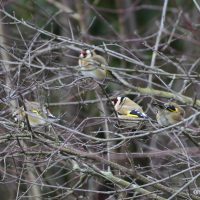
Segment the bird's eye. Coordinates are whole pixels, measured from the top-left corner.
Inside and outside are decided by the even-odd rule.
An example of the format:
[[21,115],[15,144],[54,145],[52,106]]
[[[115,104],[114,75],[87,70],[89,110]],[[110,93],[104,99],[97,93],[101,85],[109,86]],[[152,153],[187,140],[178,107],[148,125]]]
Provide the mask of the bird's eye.
[[174,112],[178,110],[174,107],[176,106],[170,105],[169,105],[165,108],[168,110],[172,112]]

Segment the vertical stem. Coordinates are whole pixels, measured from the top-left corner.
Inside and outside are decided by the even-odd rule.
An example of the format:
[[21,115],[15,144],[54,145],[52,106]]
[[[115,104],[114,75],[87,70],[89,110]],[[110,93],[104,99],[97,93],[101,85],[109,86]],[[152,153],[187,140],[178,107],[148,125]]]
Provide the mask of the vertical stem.
[[193,0],[194,3],[198,11],[200,12],[200,7],[198,3],[197,4],[196,0]]
[[[107,116],[107,112],[102,100],[101,96],[99,95],[98,91],[96,91],[96,95],[99,100],[99,108],[102,112],[101,113],[105,116]],[[104,123],[104,127],[105,137],[106,139],[110,139],[109,127],[108,126],[107,119],[105,119]],[[111,161],[110,154],[110,150],[112,143],[108,141],[107,144],[107,157],[108,161]],[[107,172],[111,172],[110,166],[109,165],[107,169],[109,171]]]
[[[165,18],[167,9],[168,1],[169,0],[164,0],[164,3],[162,13],[161,19],[160,26],[156,40],[155,47],[154,45],[154,50],[152,56],[150,68],[152,68],[153,70],[156,60],[157,53],[160,41],[162,32],[164,27]],[[152,85],[152,80],[153,76],[151,73],[149,76],[149,85],[147,86],[151,87]]]
[[[5,87],[5,91],[7,96],[9,96],[10,92],[11,92],[11,88],[13,88],[12,85],[10,71],[10,67],[7,61],[9,61],[9,56],[6,50],[5,49],[7,48],[0,48],[0,52],[3,63],[2,64],[2,68],[4,72],[5,76],[4,75],[5,79],[5,85],[8,87]],[[4,47],[5,47],[6,42],[4,36],[4,27],[2,23],[0,23],[0,45]],[[10,101],[10,109],[12,113],[15,108],[16,106],[16,101]]]

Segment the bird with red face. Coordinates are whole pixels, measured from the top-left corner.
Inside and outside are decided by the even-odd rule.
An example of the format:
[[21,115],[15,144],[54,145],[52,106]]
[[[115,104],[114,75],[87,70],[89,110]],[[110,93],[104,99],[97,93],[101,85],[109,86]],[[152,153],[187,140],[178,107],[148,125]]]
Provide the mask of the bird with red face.
[[103,82],[107,77],[113,77],[112,72],[107,69],[108,65],[107,60],[106,62],[105,58],[100,55],[96,54],[94,50],[93,51],[88,49],[83,49],[80,54],[79,57],[78,64],[79,62],[80,71],[84,77],[90,77],[97,81]]
[[132,120],[143,119],[147,119],[149,118],[144,112],[141,106],[140,106],[136,103],[127,97],[118,97],[112,100],[112,104],[114,105],[114,108],[117,114],[120,119],[127,119]]

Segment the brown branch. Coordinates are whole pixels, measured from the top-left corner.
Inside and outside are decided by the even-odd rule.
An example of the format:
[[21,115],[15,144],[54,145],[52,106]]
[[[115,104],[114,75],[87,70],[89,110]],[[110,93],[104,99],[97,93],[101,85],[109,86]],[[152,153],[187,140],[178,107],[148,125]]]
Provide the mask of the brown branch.
[[[123,166],[108,160],[97,155],[86,152],[80,151],[73,148],[66,147],[64,144],[59,146],[53,143],[48,142],[44,137],[43,139],[39,133],[38,133],[34,135],[36,136],[35,137],[44,144],[60,152],[61,154],[66,155],[70,154],[71,155],[77,156],[81,158],[85,158],[97,161],[108,165],[114,168],[130,175],[146,184],[152,184],[153,187],[168,193],[172,194],[176,192],[176,189],[170,188],[159,183],[152,183],[152,181],[136,171],[131,169],[129,169]],[[183,192],[180,192],[180,193],[176,195],[182,198],[186,198],[190,197],[194,199],[195,200],[200,200],[200,197],[198,197],[194,195],[189,195]],[[46,135],[41,134],[44,136]]]

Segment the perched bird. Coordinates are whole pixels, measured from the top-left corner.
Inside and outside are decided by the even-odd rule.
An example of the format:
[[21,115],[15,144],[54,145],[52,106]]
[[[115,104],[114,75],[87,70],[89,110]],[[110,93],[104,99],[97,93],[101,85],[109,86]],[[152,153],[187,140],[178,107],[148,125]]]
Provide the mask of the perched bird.
[[168,102],[168,103],[154,104],[158,109],[157,111],[156,118],[159,125],[163,126],[167,126],[175,124],[183,120],[184,118],[185,113],[184,109],[180,107],[177,103],[173,102]]
[[91,77],[97,81],[103,81],[108,77],[115,78],[111,71],[105,68],[108,66],[107,60],[106,62],[105,58],[100,55],[96,54],[94,50],[85,49],[81,51],[79,58],[79,64],[80,70],[83,76],[87,77]]
[[112,104],[114,105],[114,108],[117,113],[118,117],[122,119],[128,119],[132,120],[140,118],[147,119],[148,119],[148,117],[144,112],[142,108],[136,103],[127,97],[118,97],[112,100]]
[[36,127],[40,125],[45,125],[49,123],[50,122],[57,121],[58,119],[50,113],[50,112],[45,106],[41,106],[38,102],[30,101],[29,101],[25,99],[24,106],[22,106],[16,110],[13,114],[13,117],[16,122],[20,122],[20,124],[23,128],[26,123],[27,125],[27,118],[29,122],[29,123],[31,127]]

